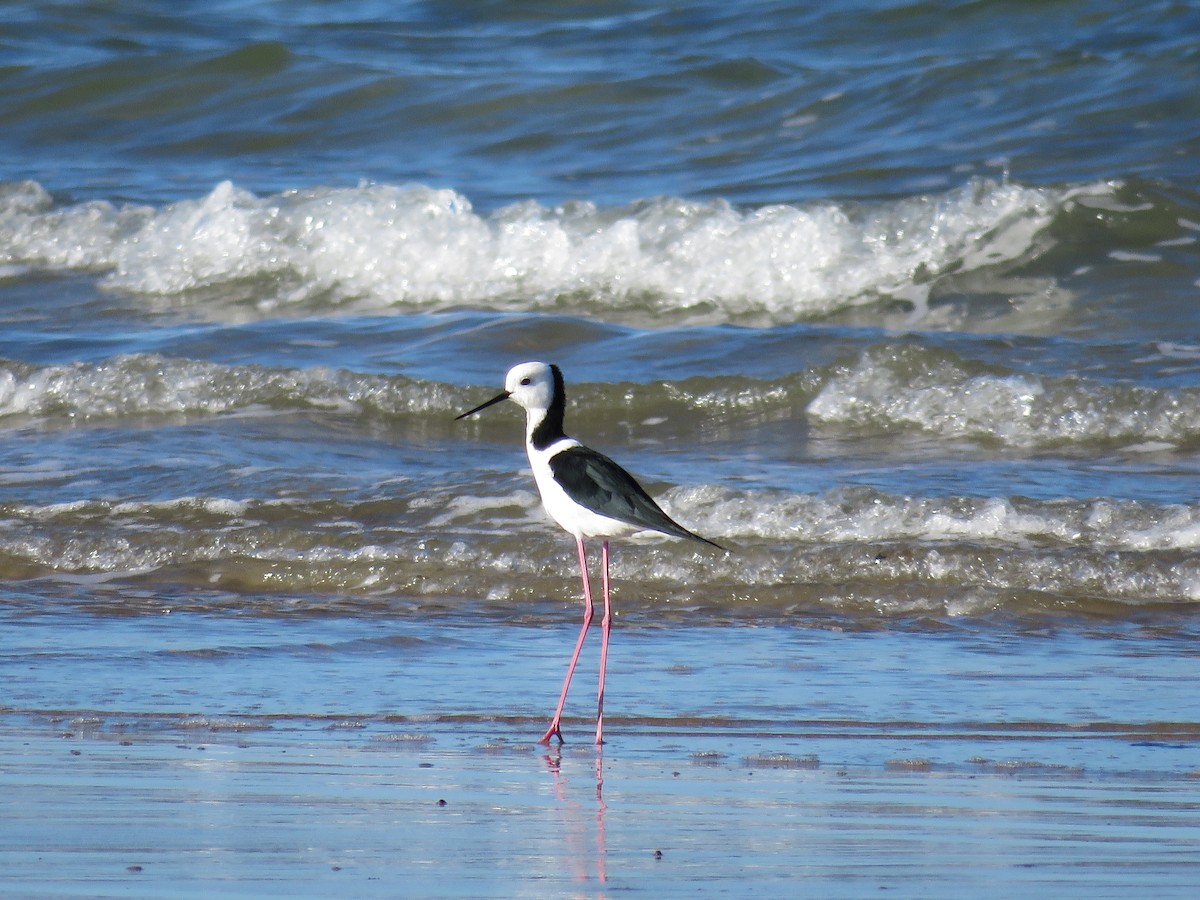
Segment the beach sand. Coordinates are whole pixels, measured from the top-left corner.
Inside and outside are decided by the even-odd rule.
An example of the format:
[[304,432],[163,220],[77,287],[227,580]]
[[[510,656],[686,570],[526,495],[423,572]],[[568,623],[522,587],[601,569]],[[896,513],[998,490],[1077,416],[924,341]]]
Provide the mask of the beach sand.
[[[590,675],[581,669],[560,751],[538,746],[542,716],[481,714],[465,695],[413,705],[411,712],[348,717],[328,713],[236,712],[232,701],[214,697],[207,712],[0,709],[0,893],[7,897],[126,896],[647,896],[1195,896],[1200,887],[1200,725],[1156,716],[1163,693],[1144,683],[1146,718],[1072,719],[1068,713],[1103,697],[1116,714],[1136,709],[1138,674],[1172,667],[1136,656],[1121,663],[1121,643],[1080,639],[1091,651],[1072,654],[1067,640],[1034,675],[1022,662],[960,640],[904,634],[845,635],[789,629],[703,629],[687,635],[647,628],[619,635],[603,753],[589,743]],[[571,633],[509,629],[490,659],[466,645],[455,669],[528,692],[522,673]],[[834,713],[831,692],[864,715],[820,718],[779,705],[773,685],[794,689],[808,682],[810,701]],[[415,659],[379,688],[431,689],[437,673]],[[804,642],[806,663],[795,677],[771,662],[780,642]],[[995,716],[984,685],[991,681],[1017,716]],[[715,651],[736,637],[742,678]],[[895,717],[872,716],[906,696]],[[903,678],[914,653],[928,666]],[[1023,702],[1049,713],[1041,718],[1021,715]],[[519,645],[534,645],[534,662],[519,660]],[[654,707],[685,709],[675,718]],[[687,712],[704,701],[710,713]]]

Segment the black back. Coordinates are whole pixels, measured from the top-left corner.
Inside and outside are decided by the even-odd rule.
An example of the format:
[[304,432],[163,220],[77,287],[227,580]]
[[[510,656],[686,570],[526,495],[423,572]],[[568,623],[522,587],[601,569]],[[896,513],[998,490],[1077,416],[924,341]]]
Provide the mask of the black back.
[[723,549],[718,545],[688,530],[670,518],[625,469],[605,455],[586,447],[577,446],[561,451],[550,458],[549,465],[555,478],[575,501],[593,511],[641,529],[653,530],[677,537],[692,539]]

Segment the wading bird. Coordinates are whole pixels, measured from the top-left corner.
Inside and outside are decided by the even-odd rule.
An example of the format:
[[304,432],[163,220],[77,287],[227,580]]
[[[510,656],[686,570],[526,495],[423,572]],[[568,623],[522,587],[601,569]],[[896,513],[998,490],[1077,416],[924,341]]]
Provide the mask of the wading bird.
[[681,526],[667,515],[627,471],[605,455],[583,445],[564,433],[565,391],[561,370],[555,365],[528,361],[508,371],[503,392],[456,418],[463,419],[507,399],[526,409],[527,416],[526,449],[543,505],[551,517],[576,539],[585,606],[583,623],[566,675],[558,705],[541,743],[548,744],[553,737],[563,744],[560,722],[573,672],[594,614],[584,538],[601,537],[603,611],[596,735],[595,744],[603,743],[603,711],[605,672],[612,615],[609,572],[609,538],[650,530],[723,548]]

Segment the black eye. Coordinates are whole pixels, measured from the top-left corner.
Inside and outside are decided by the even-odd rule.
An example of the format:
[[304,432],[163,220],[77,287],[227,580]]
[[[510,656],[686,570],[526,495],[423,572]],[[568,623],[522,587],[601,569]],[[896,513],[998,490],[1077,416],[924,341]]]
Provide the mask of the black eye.
[[521,380],[520,385],[527,386],[531,384],[531,378],[526,377]]

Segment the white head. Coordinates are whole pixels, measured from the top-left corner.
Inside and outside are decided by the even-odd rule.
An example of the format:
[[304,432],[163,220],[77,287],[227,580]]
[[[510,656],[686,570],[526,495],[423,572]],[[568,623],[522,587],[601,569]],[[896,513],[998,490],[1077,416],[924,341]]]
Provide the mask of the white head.
[[[553,403],[555,396],[556,368],[543,362],[527,362],[515,366],[508,371],[505,382],[505,388],[509,398],[528,411],[533,412],[543,412],[549,409]],[[560,373],[557,378],[560,392],[562,380]]]
[[547,419],[547,412],[560,429],[565,402],[565,392],[562,375],[557,366],[541,362],[527,362],[512,367],[506,375],[505,390],[486,402],[460,415],[459,419],[470,416],[506,399],[510,399],[528,411],[531,424]]

